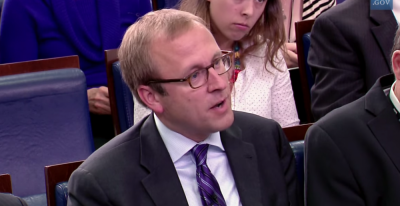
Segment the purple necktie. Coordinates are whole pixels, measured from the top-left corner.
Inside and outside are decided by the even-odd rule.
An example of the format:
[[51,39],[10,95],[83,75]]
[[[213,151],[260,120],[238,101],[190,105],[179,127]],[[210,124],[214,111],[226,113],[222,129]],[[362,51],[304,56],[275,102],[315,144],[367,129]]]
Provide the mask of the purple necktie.
[[206,163],[207,157],[207,153],[209,145],[207,144],[199,144],[195,146],[191,150],[196,162],[196,177],[198,184],[200,194],[203,206],[226,206],[225,201],[221,192],[217,180],[211,172]]

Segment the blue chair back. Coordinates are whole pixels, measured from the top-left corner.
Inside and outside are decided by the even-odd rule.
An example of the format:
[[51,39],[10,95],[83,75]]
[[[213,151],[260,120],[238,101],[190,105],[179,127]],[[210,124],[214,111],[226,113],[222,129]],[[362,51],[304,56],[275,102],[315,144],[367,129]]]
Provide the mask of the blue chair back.
[[[302,121],[302,123],[310,123],[314,122],[313,116],[311,110],[311,102],[310,91],[311,87],[314,83],[313,77],[309,67],[307,59],[308,57],[308,53],[310,46],[310,35],[309,33],[312,29],[315,20],[302,20],[304,21],[299,21],[295,23],[296,42],[298,54],[298,62],[300,78],[301,86],[301,95],[296,95],[301,98],[296,100],[296,104],[297,110],[301,112],[305,112],[307,121],[306,122]],[[302,101],[302,103],[298,104],[299,101]]]
[[293,151],[295,158],[296,171],[300,190],[301,194],[304,194],[304,140],[302,140],[298,141],[290,142],[290,145]]
[[28,206],[47,206],[46,194],[36,194],[38,195],[33,195],[25,197],[22,197],[22,199],[26,202]]
[[61,182],[57,184],[55,190],[55,194],[56,206],[67,206],[68,192],[68,182]]
[[22,197],[38,194],[45,193],[44,166],[86,159],[94,150],[89,116],[85,77],[82,71],[78,69],[60,69],[47,71],[13,75],[0,77],[0,173],[9,173],[12,177],[13,194]]
[[308,85],[309,90],[310,90],[314,83],[314,78],[310,68],[307,60],[311,42],[311,32],[310,32],[303,34],[303,43],[304,59],[306,71],[306,73]]
[[113,77],[114,81],[114,93],[115,93],[118,116],[120,127],[120,131],[123,132],[130,128],[133,124],[133,117],[134,111],[133,104],[133,96],[129,88],[122,78],[119,61],[113,63],[112,68]]

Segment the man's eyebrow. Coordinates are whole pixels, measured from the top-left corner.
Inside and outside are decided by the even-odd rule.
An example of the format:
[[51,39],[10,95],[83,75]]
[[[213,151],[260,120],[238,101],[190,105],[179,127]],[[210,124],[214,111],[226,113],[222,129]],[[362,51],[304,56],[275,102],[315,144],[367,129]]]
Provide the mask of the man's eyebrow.
[[[189,75],[195,71],[203,68],[203,65],[195,64],[197,65],[191,65],[189,70],[188,71],[186,75]],[[211,60],[210,59],[210,64],[212,65],[214,60],[217,58],[221,57],[222,55],[222,54],[221,50],[217,51],[216,51],[213,56]]]

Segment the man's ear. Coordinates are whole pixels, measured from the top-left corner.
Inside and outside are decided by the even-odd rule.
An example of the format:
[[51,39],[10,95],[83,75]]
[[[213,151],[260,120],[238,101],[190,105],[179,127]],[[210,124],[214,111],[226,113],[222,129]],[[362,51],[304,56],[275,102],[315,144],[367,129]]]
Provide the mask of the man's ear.
[[392,59],[392,64],[393,72],[395,75],[397,80],[400,80],[400,50],[396,50],[393,54]]
[[153,90],[151,87],[143,85],[140,85],[138,89],[137,89],[139,97],[140,97],[142,101],[145,105],[156,113],[162,113],[163,111],[163,107],[160,101],[162,95]]

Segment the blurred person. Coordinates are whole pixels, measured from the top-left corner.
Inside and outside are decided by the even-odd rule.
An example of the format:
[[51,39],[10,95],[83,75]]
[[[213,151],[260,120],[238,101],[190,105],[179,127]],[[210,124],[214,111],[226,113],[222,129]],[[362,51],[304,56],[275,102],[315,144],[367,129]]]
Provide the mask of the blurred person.
[[311,90],[311,108],[315,119],[317,120],[336,108],[343,106],[361,97],[373,86],[375,81],[383,75],[391,73],[390,68],[390,53],[398,22],[400,18],[400,1],[397,0],[393,1],[393,11],[389,10],[373,10],[370,5],[371,0],[349,0],[338,5],[319,16],[316,20],[311,33],[311,44],[308,58],[308,62],[315,79],[315,83]]
[[[305,142],[305,190],[306,206],[338,206],[360,206],[375,205],[396,206],[400,205],[400,197],[397,193],[400,189],[400,178],[399,174],[400,162],[399,138],[400,130],[400,50],[400,28],[395,37],[391,61],[394,75],[392,74],[379,78],[365,96],[340,108],[336,109],[319,120],[308,130]],[[387,67],[384,61],[382,67]]]

